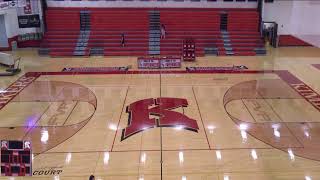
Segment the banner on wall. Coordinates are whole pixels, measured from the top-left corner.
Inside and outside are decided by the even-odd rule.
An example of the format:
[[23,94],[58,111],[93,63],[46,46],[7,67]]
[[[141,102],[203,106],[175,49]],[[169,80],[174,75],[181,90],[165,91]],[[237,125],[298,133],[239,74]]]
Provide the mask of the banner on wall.
[[26,0],[18,0],[18,7],[25,7],[26,5]]
[[4,10],[9,8],[10,6],[9,2],[0,2],[0,10]]
[[37,14],[33,15],[28,15],[22,16],[18,16],[18,20],[19,28],[27,28],[40,27],[40,16]]
[[[0,10],[3,10],[11,8],[24,7],[26,6],[26,0],[11,0],[13,1],[4,2],[0,2]],[[30,3],[30,0],[29,1]],[[31,8],[31,5],[30,6]]]
[[31,0],[26,0],[26,3],[24,7],[24,14],[32,14],[32,9]]

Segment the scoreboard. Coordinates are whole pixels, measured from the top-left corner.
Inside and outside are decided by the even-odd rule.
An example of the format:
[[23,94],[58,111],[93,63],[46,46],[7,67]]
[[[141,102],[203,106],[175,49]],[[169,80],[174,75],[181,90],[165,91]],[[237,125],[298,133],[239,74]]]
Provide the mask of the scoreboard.
[[2,142],[1,140],[1,175],[4,176],[31,176],[32,174],[32,162],[31,143],[28,141],[7,141],[3,140]]

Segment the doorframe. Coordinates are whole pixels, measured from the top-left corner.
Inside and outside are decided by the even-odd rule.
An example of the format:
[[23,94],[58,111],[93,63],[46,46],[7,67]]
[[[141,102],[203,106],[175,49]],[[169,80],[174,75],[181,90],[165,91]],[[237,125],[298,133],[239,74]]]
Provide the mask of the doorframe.
[[2,18],[3,18],[3,26],[1,24],[0,28],[1,28],[3,27],[4,31],[3,29],[3,33],[1,29],[0,33],[1,31],[0,36],[4,35],[6,39],[7,39],[6,44],[3,44],[7,46],[2,46],[0,43],[0,48],[6,48],[10,47],[8,40],[8,37],[6,27],[6,23],[5,18],[6,20],[5,15],[7,14],[3,13],[5,14],[0,14],[0,23]]
[[278,26],[277,22],[273,21],[264,21],[263,20],[262,25],[265,23],[269,23],[274,24],[274,29],[273,33],[274,32],[272,40],[272,42],[270,43],[272,47],[277,48],[278,46],[278,37],[279,39],[278,32]]

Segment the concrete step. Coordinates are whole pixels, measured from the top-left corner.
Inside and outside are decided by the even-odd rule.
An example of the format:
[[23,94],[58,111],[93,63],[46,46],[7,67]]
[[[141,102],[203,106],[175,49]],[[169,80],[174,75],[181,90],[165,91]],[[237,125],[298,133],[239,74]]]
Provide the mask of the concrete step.
[[160,51],[149,51],[149,55],[160,55]]
[[204,48],[204,50],[205,54],[212,55],[217,55],[218,51],[218,49],[214,47],[212,48]]
[[85,51],[76,51],[72,54],[75,56],[84,56],[85,55]]
[[234,52],[232,51],[226,51],[226,55],[234,55]]
[[49,55],[50,51],[50,49],[48,48],[39,48],[38,50],[38,54],[41,55]]
[[149,51],[160,51],[160,46],[149,46]]

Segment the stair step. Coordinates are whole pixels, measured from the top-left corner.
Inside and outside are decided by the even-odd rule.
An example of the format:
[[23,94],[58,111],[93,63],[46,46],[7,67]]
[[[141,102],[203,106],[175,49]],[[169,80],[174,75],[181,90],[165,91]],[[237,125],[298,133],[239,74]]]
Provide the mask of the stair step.
[[160,55],[160,51],[149,51],[149,55]]
[[76,51],[72,54],[75,56],[83,56],[87,53],[84,51]]
[[218,51],[218,49],[214,47],[210,47],[208,48],[204,48],[205,55],[206,54],[213,55],[217,55]]
[[149,30],[149,34],[154,34],[159,33],[160,35],[160,29],[155,29],[153,30]]
[[38,52],[40,56],[41,55],[49,55],[50,51],[50,49],[48,48],[39,48]]
[[104,48],[100,47],[94,47],[90,49],[90,57],[91,55],[94,56],[103,56],[104,54]]
[[75,51],[83,51],[87,48],[85,47],[77,47],[79,46],[75,47]]
[[156,37],[150,37],[149,40],[149,42],[159,42],[160,41],[160,37],[154,38]]
[[149,46],[160,46],[160,41],[149,41]]
[[254,51],[255,51],[257,55],[266,55],[267,53],[266,49],[264,48],[255,48]]
[[234,52],[232,51],[226,51],[226,55],[234,55]]
[[160,46],[149,46],[149,50],[152,51],[160,51]]
[[160,11],[158,11],[152,10],[154,11],[149,11],[149,55],[160,55]]
[[149,34],[149,37],[152,38],[160,38],[160,34]]

